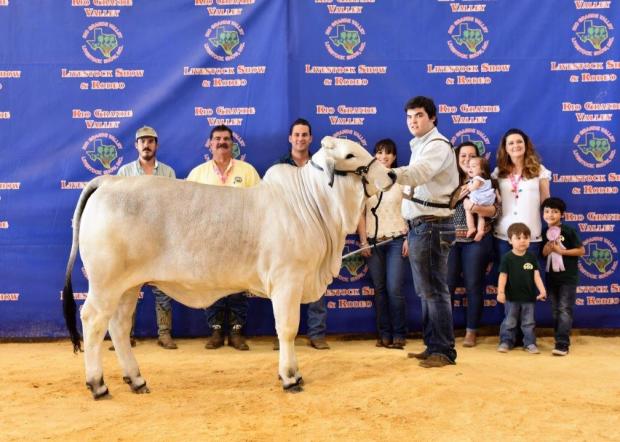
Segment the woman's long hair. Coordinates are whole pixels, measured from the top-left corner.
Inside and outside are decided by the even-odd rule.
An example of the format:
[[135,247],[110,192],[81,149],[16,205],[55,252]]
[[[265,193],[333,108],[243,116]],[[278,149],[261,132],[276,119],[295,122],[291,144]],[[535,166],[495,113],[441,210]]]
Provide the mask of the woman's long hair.
[[390,167],[393,168],[397,167],[397,148],[395,143],[391,138],[387,138],[378,141],[375,145],[374,150],[375,155],[378,153],[383,151],[387,154],[393,154],[395,158],[393,162]]
[[457,146],[454,150],[456,157],[457,163],[457,167],[459,174],[459,182],[462,186],[469,178],[467,172],[461,169],[459,162],[459,158],[460,152],[463,147],[473,147],[476,153],[476,157],[480,157],[479,153],[478,148],[473,142],[469,141],[464,141]]
[[524,163],[522,175],[525,179],[531,179],[539,176],[541,168],[541,163],[540,158],[530,138],[522,130],[515,128],[511,128],[503,135],[497,154],[497,165],[499,172],[498,177],[503,178],[508,176],[513,170],[514,165],[511,160],[506,150],[506,144],[508,136],[515,134],[519,135],[523,138],[525,145]]

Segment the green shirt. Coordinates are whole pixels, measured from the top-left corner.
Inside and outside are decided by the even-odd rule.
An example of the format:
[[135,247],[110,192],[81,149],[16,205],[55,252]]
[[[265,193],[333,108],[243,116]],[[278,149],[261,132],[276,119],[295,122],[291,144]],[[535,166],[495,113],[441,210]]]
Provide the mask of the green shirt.
[[538,291],[534,281],[534,273],[539,269],[536,257],[528,251],[522,256],[518,256],[511,251],[503,255],[498,272],[507,274],[507,281],[505,289],[506,299],[511,302],[535,302]]
[[[564,264],[565,270],[558,272],[554,272],[551,267],[546,274],[546,281],[548,285],[556,287],[562,285],[577,285],[579,278],[578,263],[579,257],[575,256],[562,256]],[[583,245],[576,231],[570,226],[565,224],[561,224],[560,227],[561,228],[560,239],[563,246],[567,249],[579,248]],[[548,226],[543,233],[543,247],[548,241],[546,235],[548,228]]]

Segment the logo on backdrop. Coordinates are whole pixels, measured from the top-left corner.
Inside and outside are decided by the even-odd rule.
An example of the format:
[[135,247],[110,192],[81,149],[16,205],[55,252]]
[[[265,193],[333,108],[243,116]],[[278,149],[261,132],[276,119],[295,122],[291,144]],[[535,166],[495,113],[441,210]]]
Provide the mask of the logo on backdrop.
[[343,18],[334,21],[328,26],[325,32],[326,37],[325,46],[328,52],[335,58],[341,60],[351,60],[361,55],[365,48],[366,44],[364,40],[366,34],[364,28],[355,20],[348,18]]
[[617,254],[617,248],[611,241],[606,238],[600,237],[591,237],[582,242],[586,252],[581,258],[578,263],[579,271],[589,278],[597,280],[606,278],[614,274],[618,265],[618,260],[613,256]]
[[477,148],[479,155],[489,159],[490,155],[487,148],[490,144],[490,140],[486,134],[478,129],[472,128],[464,128],[455,133],[450,140],[453,146],[455,147],[464,142],[472,142]]
[[365,138],[361,133],[356,130],[348,129],[342,129],[332,134],[333,137],[351,140],[357,142],[365,148],[367,148],[367,142]]
[[[337,279],[344,282],[354,282],[363,278],[368,273],[368,268],[362,255],[358,253],[342,260],[342,266]],[[346,239],[345,242],[345,246],[342,253],[346,254],[358,249],[360,246],[360,242],[356,240]]]
[[[233,137],[232,158],[240,160],[245,161],[246,154],[242,154],[242,149],[245,149],[246,144],[243,138],[235,132],[233,130]],[[209,152],[204,155],[205,162],[211,160],[211,154],[209,144],[209,139],[205,142],[205,146]]]
[[92,24],[83,32],[82,37],[84,41],[82,49],[86,57],[95,63],[102,64],[110,63],[118,58],[123,51],[123,47],[122,43],[123,35],[119,29],[115,25],[108,22],[98,22]]
[[572,43],[576,50],[582,54],[590,56],[597,56],[609,50],[613,44],[614,38],[612,35],[614,28],[613,24],[604,16],[597,13],[590,13],[581,17],[574,23],[572,28],[574,35],[572,39]]
[[598,126],[590,126],[583,129],[574,137],[573,142],[575,149],[573,149],[573,154],[578,162],[584,166],[590,168],[600,168],[606,166],[614,159],[616,152],[612,145],[615,141],[615,138],[611,132],[605,128]]
[[238,57],[244,50],[245,44],[242,40],[245,35],[243,28],[236,22],[231,20],[222,20],[212,24],[205,34],[207,42],[204,46],[205,50],[210,56],[219,61],[229,61]]
[[123,159],[122,152],[123,147],[119,140],[114,136],[108,133],[98,133],[88,138],[82,146],[83,153],[81,159],[84,167],[92,173],[98,175],[114,174],[118,169],[122,163]]
[[448,30],[450,38],[447,42],[450,51],[459,57],[465,59],[473,59],[485,52],[489,44],[489,40],[487,39],[488,29],[482,20],[471,16],[467,16],[458,19],[452,23]]

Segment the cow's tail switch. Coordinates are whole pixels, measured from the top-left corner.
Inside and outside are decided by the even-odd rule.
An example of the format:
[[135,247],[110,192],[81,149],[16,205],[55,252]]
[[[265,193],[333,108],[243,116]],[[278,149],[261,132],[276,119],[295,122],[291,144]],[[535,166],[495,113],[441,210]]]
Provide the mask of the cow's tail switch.
[[77,310],[72,287],[71,278],[73,267],[77,256],[80,222],[83,211],[89,198],[101,184],[101,176],[89,182],[82,192],[75,210],[72,223],[73,227],[72,245],[65,275],[65,283],[62,294],[63,312],[65,320],[73,346],[74,352],[82,351],[81,346],[81,337],[77,327]]

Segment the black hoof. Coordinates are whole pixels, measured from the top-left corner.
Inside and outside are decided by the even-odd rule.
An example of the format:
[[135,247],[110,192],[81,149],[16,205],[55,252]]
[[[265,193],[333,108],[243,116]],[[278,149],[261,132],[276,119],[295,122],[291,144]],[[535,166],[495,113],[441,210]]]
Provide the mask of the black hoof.
[[295,383],[287,386],[283,386],[285,392],[297,393],[303,391],[303,388],[304,382],[302,377],[300,377]]
[[137,394],[146,394],[150,393],[150,391],[145,382],[140,386],[137,387],[131,386],[132,391]]
[[106,399],[110,397],[109,391],[107,387],[106,387],[104,391],[100,393],[97,394],[93,393],[93,399],[95,400]]

